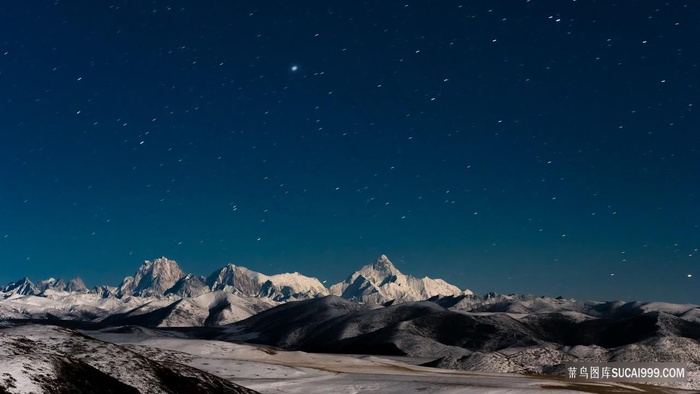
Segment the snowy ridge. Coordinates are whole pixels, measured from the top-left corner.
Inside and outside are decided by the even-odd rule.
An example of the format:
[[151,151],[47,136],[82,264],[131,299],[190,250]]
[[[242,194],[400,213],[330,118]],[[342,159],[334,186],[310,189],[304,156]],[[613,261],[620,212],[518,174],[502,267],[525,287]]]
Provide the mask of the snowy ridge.
[[252,276],[259,283],[261,283],[260,295],[265,296],[280,301],[291,299],[308,299],[328,295],[329,291],[317,278],[307,277],[296,272],[292,273],[286,273],[269,276],[260,273],[256,273]]
[[77,277],[67,282],[62,278],[57,279],[51,278],[42,281],[36,286],[39,291],[43,293],[47,291],[60,291],[65,292],[86,293],[89,291],[84,283],[81,278]]
[[234,292],[249,296],[270,298],[276,301],[286,301],[294,299],[306,299],[328,295],[328,290],[315,278],[305,276],[297,272],[280,274],[270,276],[250,270],[244,267],[230,264],[214,272],[207,278],[206,283],[212,291],[218,290]]
[[100,323],[114,326],[127,325],[134,325],[146,327],[176,327],[215,326],[227,324],[243,320],[278,304],[271,299],[247,297],[221,291],[215,291],[202,294],[196,297],[180,299],[174,302],[155,307],[153,303],[121,313],[114,313],[101,320]]
[[104,393],[109,394],[137,394],[141,393],[166,394],[183,394],[211,392],[226,394],[251,394],[255,392],[216,376],[171,360],[162,363],[137,354],[121,346],[93,339],[72,330],[50,326],[19,325],[14,327],[0,327],[0,370],[2,374],[0,381],[0,392],[16,394],[33,393],[80,394]]

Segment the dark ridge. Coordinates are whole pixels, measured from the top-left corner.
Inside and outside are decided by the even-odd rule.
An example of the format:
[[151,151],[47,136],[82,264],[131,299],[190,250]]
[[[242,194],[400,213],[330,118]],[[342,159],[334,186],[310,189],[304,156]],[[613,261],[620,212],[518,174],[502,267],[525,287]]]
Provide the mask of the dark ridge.
[[418,366],[436,368],[440,368],[441,364],[445,359],[445,357],[441,357],[434,360],[420,364],[418,364]]
[[620,321],[615,321],[602,331],[597,341],[600,346],[610,348],[626,345],[641,341],[645,339],[659,336],[659,327],[657,323],[659,319],[658,315],[647,314]]
[[617,318],[592,318],[581,321],[565,313],[555,312],[529,314],[521,319],[516,319],[505,313],[475,314],[448,311],[435,302],[414,302],[369,309],[354,309],[332,298],[291,303],[268,310],[232,326],[246,332],[259,334],[252,342],[293,350],[329,353],[358,353],[392,355],[410,354],[431,357],[439,354],[414,354],[410,343],[417,340],[427,340],[471,351],[490,352],[512,347],[529,347],[549,343],[567,346],[595,345],[610,349],[664,336],[700,338],[700,324],[666,313],[657,312],[635,315],[639,308],[635,303],[626,306]]
[[155,371],[162,387],[168,392],[174,394],[254,394],[258,392],[246,388],[212,375],[195,377],[183,375],[165,367],[159,367]]
[[447,309],[452,307],[467,297],[464,295],[454,297],[456,296],[447,296],[445,297],[435,296],[429,299],[428,301],[434,302],[442,307]]
[[9,319],[2,321],[14,325],[26,325],[30,324],[45,325],[49,325],[80,330],[97,330],[110,327],[110,325],[99,322],[92,322],[73,320],[64,320],[56,318],[57,319]]
[[204,326],[215,326],[216,320],[220,315],[226,308],[230,307],[230,305],[226,299],[223,299],[217,303],[209,309],[209,313],[207,317],[204,322]]
[[56,357],[53,361],[57,371],[57,375],[56,379],[48,379],[41,383],[44,393],[51,394],[141,394],[137,389],[118,380],[81,361],[65,357]]
[[539,344],[538,339],[531,329],[517,320],[507,315],[483,316],[472,316],[447,311],[420,317],[412,321],[413,326],[422,334],[446,345],[457,346],[470,350],[487,351],[498,350],[513,346],[531,346]]
[[618,301],[611,302],[606,302],[592,307],[591,309],[601,314],[600,316],[608,318],[628,318],[640,315],[644,313],[640,306],[640,303],[636,302],[632,302],[622,303]]
[[[298,349],[309,349],[313,348],[323,352],[334,352],[351,353],[357,351],[351,350],[343,350],[343,346],[350,346],[354,348],[364,345],[355,343],[358,337],[376,343],[389,341],[392,332],[397,332],[399,323],[412,320],[421,316],[439,311],[445,311],[441,308],[431,303],[424,303],[398,304],[393,306],[364,311],[357,311],[330,319],[318,325],[312,331],[296,329],[296,333],[305,333],[297,341]],[[360,331],[354,338],[343,338],[345,329],[350,326],[356,327]],[[376,337],[383,332],[390,333],[381,338]],[[390,353],[381,353],[395,355],[397,354],[392,349]],[[329,350],[322,350],[326,346]]]
[[181,334],[191,338],[202,339],[222,339],[226,332],[224,326],[209,326],[207,327],[159,327],[158,330],[165,332],[171,332]]
[[[92,331],[99,330],[108,330],[108,332],[123,333],[128,333],[137,331],[139,327],[144,327],[143,325],[133,324],[134,325],[110,324],[105,324],[102,322],[88,322],[69,320],[22,319],[9,319],[2,322],[15,326],[34,324],[39,325],[46,325],[78,330]],[[182,334],[188,337],[199,339],[220,339],[225,329],[221,326],[211,326],[209,327],[163,327],[151,328],[163,332],[169,332]]]
[[676,317],[677,333],[678,337],[679,336],[693,339],[700,342],[700,328],[698,323],[690,322]]
[[322,343],[319,345],[312,341],[300,346],[300,350],[310,352],[346,354],[366,354],[396,356],[406,356],[409,354],[401,349],[394,339],[396,328],[394,325],[352,337],[338,340],[328,343]]
[[540,339],[550,342],[561,344],[566,346],[587,345],[597,345],[607,348],[611,348],[635,343],[648,338],[660,336],[658,323],[658,314],[647,314],[624,319],[605,319],[601,318],[577,322],[559,313],[550,313],[536,317],[538,321],[528,320],[529,324]]

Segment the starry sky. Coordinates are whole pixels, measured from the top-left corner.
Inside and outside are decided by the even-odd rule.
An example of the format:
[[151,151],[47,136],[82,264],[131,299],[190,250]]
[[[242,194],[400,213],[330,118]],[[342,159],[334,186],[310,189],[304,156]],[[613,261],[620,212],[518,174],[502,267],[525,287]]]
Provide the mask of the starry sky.
[[700,303],[700,46],[700,4],[694,2],[626,1],[305,1],[133,1],[91,2],[38,0],[0,4],[0,281],[81,276],[89,286],[118,283],[145,260],[165,256],[177,260],[185,271],[205,275],[229,262],[268,274],[297,271],[333,284],[385,253],[403,273],[441,278],[474,292],[526,293],[594,300],[632,300]]

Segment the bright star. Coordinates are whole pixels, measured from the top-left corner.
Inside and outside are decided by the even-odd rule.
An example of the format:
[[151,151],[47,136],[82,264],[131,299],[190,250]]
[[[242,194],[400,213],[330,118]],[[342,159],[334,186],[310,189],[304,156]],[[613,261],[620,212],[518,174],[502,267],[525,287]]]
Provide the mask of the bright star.
[[298,70],[298,66],[296,65],[292,65],[291,67],[291,71],[296,71]]

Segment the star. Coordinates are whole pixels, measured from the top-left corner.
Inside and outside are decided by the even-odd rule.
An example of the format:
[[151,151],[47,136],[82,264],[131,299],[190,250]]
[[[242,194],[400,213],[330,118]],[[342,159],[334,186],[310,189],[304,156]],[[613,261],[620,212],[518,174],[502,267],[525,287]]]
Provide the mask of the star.
[[292,65],[291,67],[291,71],[295,72],[296,71],[298,70],[298,66],[296,65]]

